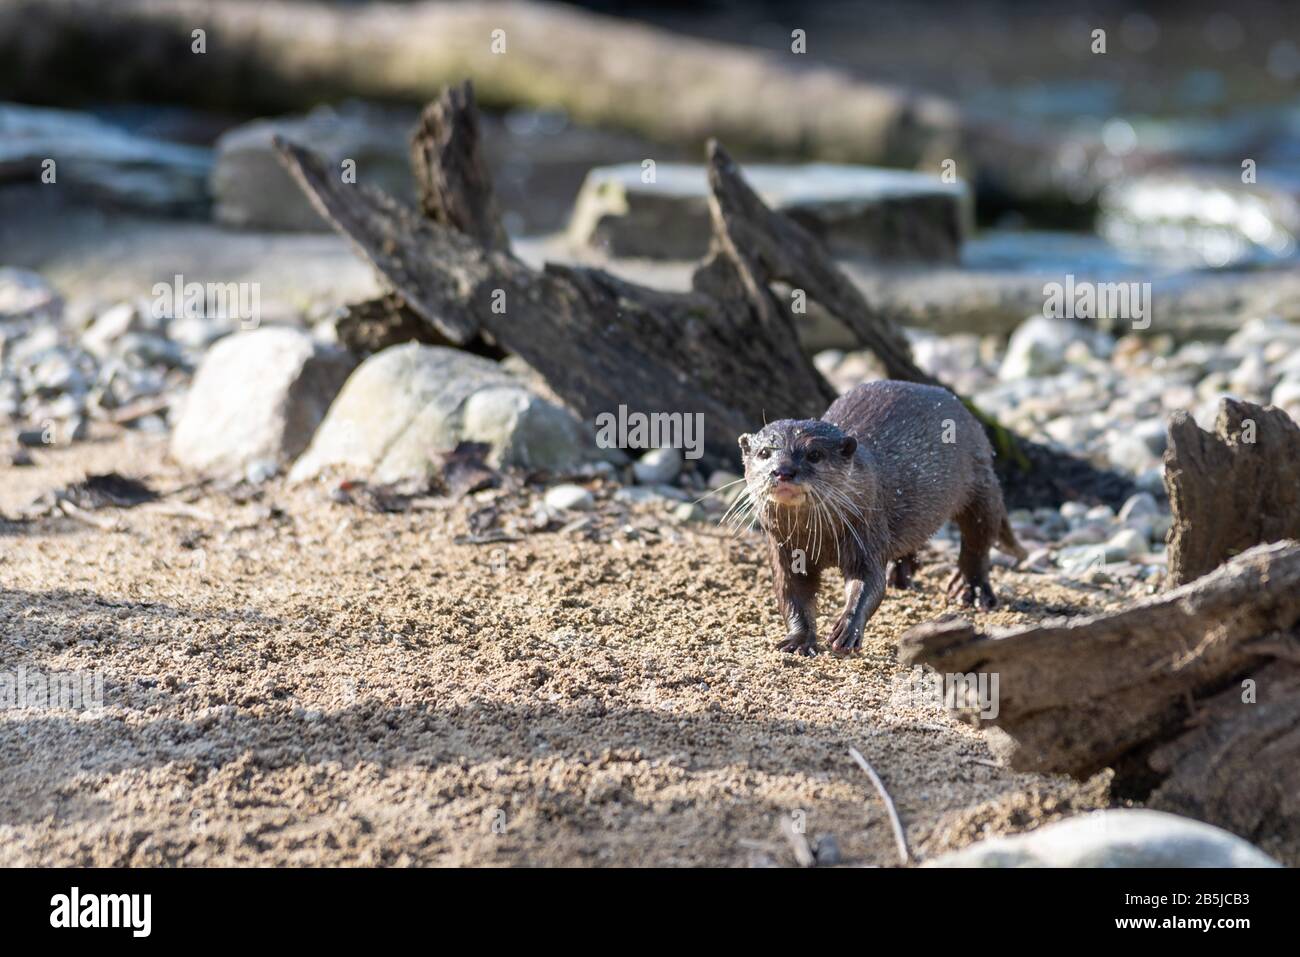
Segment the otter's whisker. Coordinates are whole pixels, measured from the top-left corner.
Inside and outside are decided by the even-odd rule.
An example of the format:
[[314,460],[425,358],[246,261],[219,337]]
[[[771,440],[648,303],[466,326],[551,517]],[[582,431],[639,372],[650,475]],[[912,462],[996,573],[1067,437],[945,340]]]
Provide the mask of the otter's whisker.
[[747,482],[744,477],[725,484],[707,492],[699,498],[695,500],[692,504],[698,504],[713,496],[720,495],[733,486],[739,484]]

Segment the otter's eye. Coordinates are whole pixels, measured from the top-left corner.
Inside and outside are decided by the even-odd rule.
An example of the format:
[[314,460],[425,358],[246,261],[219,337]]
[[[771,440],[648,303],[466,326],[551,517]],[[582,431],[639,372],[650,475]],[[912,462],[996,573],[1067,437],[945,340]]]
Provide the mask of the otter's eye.
[[814,450],[807,453],[806,460],[810,463],[816,463],[821,461],[823,457],[822,451]]
[[766,448],[762,448],[756,453],[758,458],[762,459],[766,459],[770,457],[770,449]]

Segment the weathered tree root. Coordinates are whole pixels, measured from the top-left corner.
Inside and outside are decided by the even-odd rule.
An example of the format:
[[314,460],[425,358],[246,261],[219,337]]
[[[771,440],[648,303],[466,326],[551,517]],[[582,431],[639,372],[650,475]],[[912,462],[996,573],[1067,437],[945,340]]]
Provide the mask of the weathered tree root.
[[[789,306],[774,290],[776,283],[800,290],[836,317],[880,359],[890,377],[942,386],[914,363],[907,340],[889,318],[874,311],[814,237],[792,220],[765,207],[721,145],[708,144],[708,173],[713,236],[710,254],[696,271],[691,292],[670,294],[621,280],[602,270],[548,264],[539,274],[511,254],[480,148],[472,87],[466,83],[447,91],[425,110],[411,147],[423,216],[364,186],[344,183],[307,150],[278,140],[279,156],[322,215],[372,263],[395,294],[450,342],[463,345],[479,335],[522,357],[585,419],[626,407],[627,412],[704,414],[706,458],[733,466],[739,461],[734,437],[767,419],[819,417],[835,393],[800,348]],[[1017,438],[986,416],[980,416],[1002,454],[998,463],[1011,505],[1056,504],[1068,497],[1119,502],[1132,486],[1075,458]]]
[[991,638],[962,620],[919,625],[902,636],[900,659],[909,665],[927,665],[943,673],[987,673],[999,675],[999,713],[989,722],[1004,732],[991,742],[1013,769],[1064,772],[1083,779],[1103,768],[1114,767],[1116,791],[1146,798],[1147,803],[1205,819],[1248,837],[1300,838],[1300,542],[1288,541],[1253,547],[1203,578],[1121,610]]
[[1300,428],[1283,410],[1228,398],[1221,402],[1213,434],[1199,429],[1190,415],[1180,410],[1171,416],[1165,460],[1165,479],[1175,520],[1169,538],[1169,578],[1172,585],[1184,584],[1210,571],[1229,558],[1258,543],[1300,537]]

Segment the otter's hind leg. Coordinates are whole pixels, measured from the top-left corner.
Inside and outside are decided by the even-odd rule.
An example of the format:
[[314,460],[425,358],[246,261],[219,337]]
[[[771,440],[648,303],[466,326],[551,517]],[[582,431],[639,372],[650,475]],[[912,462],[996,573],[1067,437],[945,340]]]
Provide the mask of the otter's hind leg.
[[916,553],[911,554],[897,559],[891,564],[888,580],[889,587],[900,589],[907,589],[911,587],[914,574],[920,566]]
[[949,584],[948,599],[958,598],[963,605],[991,609],[996,606],[997,600],[989,581],[990,560],[989,552],[999,532],[1003,510],[998,490],[984,485],[979,489],[965,508],[954,517],[961,535],[957,572]]

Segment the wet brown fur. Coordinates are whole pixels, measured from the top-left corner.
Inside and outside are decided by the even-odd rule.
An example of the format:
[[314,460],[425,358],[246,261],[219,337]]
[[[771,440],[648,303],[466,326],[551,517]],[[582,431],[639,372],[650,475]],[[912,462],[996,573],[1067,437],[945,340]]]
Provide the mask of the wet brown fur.
[[[820,420],[780,420],[739,439],[745,460],[746,493],[735,514],[753,516],[767,533],[776,594],[790,631],[779,647],[787,651],[813,655],[816,650],[815,599],[823,570],[838,566],[845,580],[846,604],[830,635],[831,650],[841,654],[859,649],[865,624],[882,600],[887,580],[896,587],[908,587],[917,566],[916,553],[947,520],[954,520],[961,531],[960,553],[949,594],[966,604],[992,608],[996,600],[988,580],[990,547],[995,544],[1021,558],[1025,553],[1010,530],[985,431],[958,398],[945,389],[893,380],[862,384],[838,398]],[[776,472],[780,471],[806,494],[798,506],[780,505],[770,497]]]

